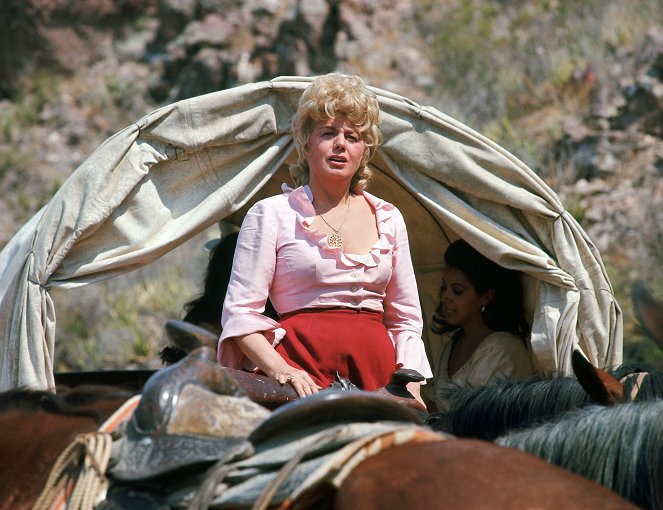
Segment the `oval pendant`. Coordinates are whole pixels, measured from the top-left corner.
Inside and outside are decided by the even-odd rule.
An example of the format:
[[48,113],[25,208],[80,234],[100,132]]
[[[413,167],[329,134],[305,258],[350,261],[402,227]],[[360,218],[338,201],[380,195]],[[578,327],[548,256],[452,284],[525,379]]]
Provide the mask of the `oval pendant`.
[[328,234],[327,240],[328,246],[332,247],[333,248],[341,248],[343,245],[343,241],[341,236],[336,233],[333,234],[329,235]]

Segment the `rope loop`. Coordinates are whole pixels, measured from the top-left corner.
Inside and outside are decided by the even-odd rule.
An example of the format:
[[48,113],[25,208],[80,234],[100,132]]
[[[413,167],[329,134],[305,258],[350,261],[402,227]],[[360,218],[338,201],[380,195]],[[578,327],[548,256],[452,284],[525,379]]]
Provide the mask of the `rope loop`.
[[45,486],[40,495],[33,510],[63,509],[80,510],[92,510],[105,496],[108,486],[108,481],[105,474],[108,466],[111,454],[112,439],[109,433],[92,432],[78,435],[60,455],[52,468]]

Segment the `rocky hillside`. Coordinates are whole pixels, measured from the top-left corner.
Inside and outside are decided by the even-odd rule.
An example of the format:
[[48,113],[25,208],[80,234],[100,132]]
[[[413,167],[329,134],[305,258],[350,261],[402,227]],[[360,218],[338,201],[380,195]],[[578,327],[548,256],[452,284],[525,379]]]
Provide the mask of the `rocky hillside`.
[[[659,353],[639,336],[628,301],[629,285],[636,279],[645,279],[657,293],[663,289],[663,179],[663,27],[654,22],[663,18],[663,8],[657,0],[631,2],[628,9],[618,0],[507,2],[471,0],[449,2],[422,0],[92,0],[2,0],[0,8],[0,248],[18,227],[43,205],[68,176],[104,139],[153,109],[179,99],[281,75],[312,75],[336,70],[363,75],[370,84],[439,108],[491,137],[525,161],[557,191],[602,253],[626,315],[627,359],[661,361]],[[99,323],[78,332],[72,322],[63,334],[105,336]],[[72,304],[66,309],[80,319],[79,305]],[[181,300],[167,313],[177,314]],[[159,330],[160,316],[151,327]]]

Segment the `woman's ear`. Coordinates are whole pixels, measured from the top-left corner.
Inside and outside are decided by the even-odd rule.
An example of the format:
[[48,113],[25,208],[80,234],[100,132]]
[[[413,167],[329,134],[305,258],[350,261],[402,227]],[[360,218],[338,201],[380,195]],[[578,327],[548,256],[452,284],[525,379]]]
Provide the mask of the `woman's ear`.
[[488,290],[482,295],[482,302],[483,306],[487,306],[493,299],[495,295],[495,290],[496,289],[492,288]]

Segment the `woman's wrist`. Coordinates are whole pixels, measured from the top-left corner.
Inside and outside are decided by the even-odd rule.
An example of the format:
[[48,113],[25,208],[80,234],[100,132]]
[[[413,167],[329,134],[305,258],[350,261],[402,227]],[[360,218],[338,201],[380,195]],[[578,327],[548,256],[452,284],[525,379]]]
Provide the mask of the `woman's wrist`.
[[274,348],[264,335],[260,333],[253,333],[243,337],[239,337],[235,339],[236,344],[246,357],[247,357],[263,372],[270,377],[277,378],[278,374],[288,370],[288,365],[282,357]]

